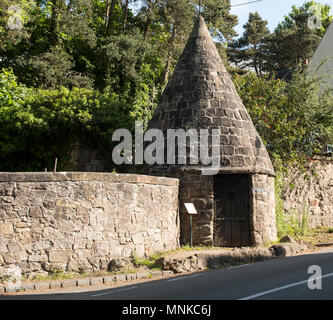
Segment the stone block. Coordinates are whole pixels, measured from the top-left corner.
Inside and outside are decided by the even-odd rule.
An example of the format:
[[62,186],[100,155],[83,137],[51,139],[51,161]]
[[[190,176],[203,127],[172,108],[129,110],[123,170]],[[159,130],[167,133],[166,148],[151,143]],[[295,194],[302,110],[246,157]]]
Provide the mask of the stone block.
[[137,275],[135,274],[127,274],[126,277],[127,280],[136,280],[137,279]]
[[77,280],[65,280],[61,282],[62,288],[67,288],[76,287],[77,285]]
[[49,290],[50,288],[50,283],[48,282],[42,282],[38,283],[35,283],[35,290],[41,290],[41,291],[45,290]]
[[69,258],[69,254],[68,251],[64,250],[53,250],[47,252],[49,262],[51,263],[55,262],[56,263],[67,262]]
[[150,276],[150,272],[140,272],[142,273],[137,273],[137,279],[149,278]]
[[143,239],[142,234],[135,234],[137,235],[133,235],[132,238],[132,242],[137,245],[142,244],[144,244],[144,240]]
[[107,276],[103,278],[104,285],[105,284],[111,284],[115,282],[115,276]]
[[29,255],[28,258],[28,262],[40,262],[38,263],[47,262],[48,260],[48,258],[46,254],[43,254],[39,255],[35,254],[33,255]]
[[94,286],[103,284],[103,278],[101,277],[97,277],[89,279],[90,281],[90,285]]
[[231,127],[233,125],[233,121],[231,119],[227,118],[223,118],[221,122],[221,125],[225,127]]
[[231,162],[233,167],[243,167],[245,163],[244,161],[244,157],[242,156],[232,156],[231,158]]
[[11,223],[0,223],[0,235],[9,235],[14,233],[13,224]]
[[40,207],[31,207],[29,210],[29,216],[33,218],[42,218],[42,211]]
[[61,281],[53,281],[51,282],[50,283],[50,289],[60,289],[62,285],[61,286]]
[[151,271],[150,273],[152,277],[162,276],[163,274],[163,272],[161,271]]
[[8,264],[12,264],[16,263],[16,261],[14,255],[12,255],[9,253],[5,253],[2,256],[4,261],[6,261],[4,262]]
[[82,287],[89,287],[91,283],[90,280],[91,279],[86,278],[84,279],[78,279],[77,282],[77,286]]
[[225,155],[234,155],[235,153],[235,148],[232,146],[223,146],[222,149],[222,154]]
[[14,286],[6,286],[5,288],[5,292],[8,293],[15,293],[19,291],[19,288]]
[[115,282],[121,282],[126,281],[126,275],[116,275],[115,278]]
[[229,136],[229,145],[235,146],[239,145],[240,142],[238,137],[236,136]]

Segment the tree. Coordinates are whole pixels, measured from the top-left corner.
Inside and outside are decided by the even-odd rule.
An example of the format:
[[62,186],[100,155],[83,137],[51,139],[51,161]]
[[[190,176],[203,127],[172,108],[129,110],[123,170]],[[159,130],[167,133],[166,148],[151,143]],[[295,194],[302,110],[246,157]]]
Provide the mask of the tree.
[[17,79],[11,70],[7,70],[3,69],[0,73],[0,110],[6,108],[10,108],[18,105],[23,102],[28,94],[29,94],[29,90],[25,86],[21,86],[17,83]]
[[[150,39],[162,57],[164,65],[164,69],[161,78],[162,88],[166,84],[173,69],[185,45],[193,26],[194,20],[198,13],[198,7],[197,2],[185,0],[145,0],[142,9],[141,14],[145,14],[147,18],[144,30],[144,36],[146,40]],[[210,28],[212,35],[222,41],[225,41],[235,35],[234,27],[237,23],[237,17],[230,13],[230,1],[206,0],[202,2],[202,8],[201,13],[204,17],[206,22]]]
[[144,25],[144,40],[148,40],[151,30],[152,25],[157,16],[157,12],[159,9],[159,7],[162,2],[162,0],[142,0],[142,6],[140,11],[140,15],[144,17],[143,19],[145,20]]
[[242,37],[230,44],[230,48],[228,52],[231,61],[237,64],[242,68],[254,68],[257,75],[261,75],[264,71],[267,57],[266,46],[265,40],[269,36],[270,32],[267,26],[268,22],[260,17],[259,12],[254,13],[250,13],[249,16],[248,22],[243,26],[245,30]]
[[213,36],[217,38],[220,42],[224,42],[228,41],[233,37],[237,35],[234,29],[238,22],[237,16],[230,13],[231,5],[230,0],[223,0],[225,1],[217,0],[202,0],[202,11],[201,15],[205,18],[207,25],[212,32]]
[[322,150],[322,140],[327,137],[333,126],[333,91],[322,91],[320,83],[320,79],[316,76],[311,76],[304,72],[297,70],[294,74],[291,81],[277,80],[267,75],[259,77],[253,73],[249,73],[244,76],[236,76],[235,81],[236,87],[258,131],[264,142],[277,170],[287,169],[295,164],[302,165],[307,158],[312,156]]
[[[270,54],[270,59],[269,70],[279,70],[292,68],[306,61],[311,58],[321,39],[332,20],[332,16],[329,15],[330,9],[330,5],[323,5],[314,1],[304,2],[303,6],[299,7],[293,6],[291,11],[277,27],[268,42]],[[314,6],[318,7],[317,14],[318,17],[321,21],[321,28],[317,29],[309,27],[309,19],[313,16],[313,12],[309,9]]]
[[163,31],[166,35],[166,39],[159,46],[159,50],[166,52],[166,59],[161,82],[163,88],[167,83],[172,65],[178,59],[185,44],[185,42],[190,32],[195,14],[192,4],[184,0],[169,0],[163,2],[160,8],[159,16],[161,17]]
[[[19,81],[29,86],[40,86],[46,88],[52,88],[64,85],[69,87],[76,86],[91,87],[93,83],[91,63],[91,55],[96,42],[96,36],[89,23],[91,16],[91,6],[89,0],[73,0],[69,2],[62,0],[54,0],[50,1],[43,0],[35,2],[27,1],[35,5],[21,7],[28,17],[24,21],[23,28],[19,30],[11,30],[5,26],[4,41],[7,45],[0,50],[0,67],[12,67]],[[21,35],[15,42],[10,41],[11,35],[14,31]],[[3,12],[8,14],[10,10],[6,7]]]

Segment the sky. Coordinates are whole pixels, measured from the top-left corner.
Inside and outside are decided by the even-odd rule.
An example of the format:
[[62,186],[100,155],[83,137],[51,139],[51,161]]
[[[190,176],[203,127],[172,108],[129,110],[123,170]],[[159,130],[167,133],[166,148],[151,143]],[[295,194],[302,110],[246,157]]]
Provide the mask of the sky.
[[[249,13],[257,11],[263,19],[268,21],[268,27],[272,32],[281,20],[282,21],[284,16],[290,12],[293,5],[300,6],[307,0],[264,0],[261,2],[254,3],[241,6],[233,7],[231,10],[232,13],[238,16],[239,22],[238,26],[235,29],[240,36],[244,32],[243,25],[248,21]],[[323,4],[327,4],[331,6],[331,13],[333,16],[333,0],[319,0],[315,1]],[[235,5],[252,1],[254,0],[231,0],[231,5]]]
[[[264,0],[260,2],[233,7],[232,7],[230,12],[238,16],[239,24],[234,28],[240,37],[244,30],[243,25],[248,21],[249,13],[257,11],[263,19],[268,21],[268,27],[272,32],[278,24],[278,23],[282,21],[284,16],[288,14],[291,10],[291,6],[295,5],[299,7],[305,2],[309,0]],[[333,16],[333,0],[315,0],[322,4],[327,4],[331,6],[331,13]],[[231,5],[237,5],[253,1],[255,0],[231,0]],[[136,11],[140,6],[140,2],[136,5],[131,7]]]

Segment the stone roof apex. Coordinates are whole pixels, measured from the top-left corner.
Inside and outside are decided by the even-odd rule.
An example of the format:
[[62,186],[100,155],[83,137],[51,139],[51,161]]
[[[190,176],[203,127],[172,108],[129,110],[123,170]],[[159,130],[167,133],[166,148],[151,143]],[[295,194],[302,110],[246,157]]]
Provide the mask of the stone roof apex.
[[[221,128],[221,163],[225,170],[246,168],[246,171],[262,172],[274,174],[273,167],[266,149],[253,123],[235,88],[234,84],[225,67],[202,16],[198,16],[196,20],[191,34],[172,76],[163,93],[159,104],[149,124],[149,128],[156,128],[164,130],[171,129],[206,129]],[[186,165],[187,169],[192,166]]]

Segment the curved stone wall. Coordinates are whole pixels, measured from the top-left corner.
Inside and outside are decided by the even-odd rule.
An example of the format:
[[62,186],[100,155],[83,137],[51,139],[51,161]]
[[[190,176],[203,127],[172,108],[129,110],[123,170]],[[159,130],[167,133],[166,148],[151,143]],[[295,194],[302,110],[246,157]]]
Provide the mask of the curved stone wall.
[[125,175],[101,173],[0,173],[0,268],[15,264],[19,266],[25,274],[56,270],[82,272],[105,269],[113,258],[130,257],[135,251],[138,256],[150,255],[155,252],[176,249],[179,243],[178,194],[178,180],[174,179],[135,175]]

